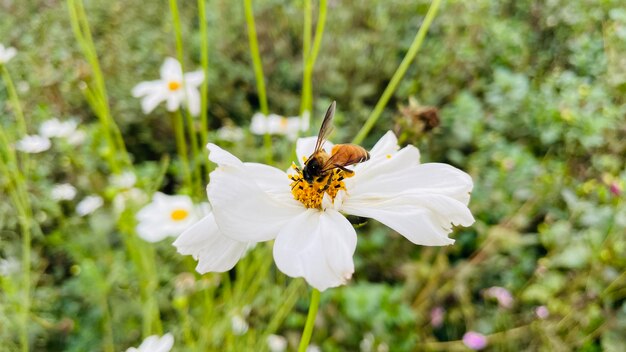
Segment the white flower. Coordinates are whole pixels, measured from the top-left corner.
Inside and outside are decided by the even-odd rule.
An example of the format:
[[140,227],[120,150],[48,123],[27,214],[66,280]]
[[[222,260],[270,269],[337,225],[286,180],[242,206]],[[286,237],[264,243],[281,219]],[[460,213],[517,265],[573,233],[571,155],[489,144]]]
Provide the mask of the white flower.
[[218,139],[231,142],[235,142],[240,141],[244,138],[244,134],[243,130],[239,127],[235,126],[227,126],[220,127],[217,131],[217,135]]
[[75,133],[77,127],[77,123],[75,120],[61,121],[56,118],[53,118],[43,122],[39,129],[40,135],[49,138],[67,138],[71,136]]
[[138,348],[132,347],[126,350],[126,352],[169,352],[173,346],[174,342],[174,337],[170,332],[160,337],[157,335],[153,335],[146,338]]
[[171,196],[158,192],[154,194],[152,202],[141,209],[136,215],[138,222],[136,229],[139,236],[143,239],[149,242],[157,242],[162,240],[169,236],[177,236],[187,229],[205,214],[208,206],[206,203],[196,207],[188,196],[182,195]]
[[76,211],[80,216],[84,216],[92,213],[103,205],[103,199],[99,196],[93,195],[86,197],[77,204]]
[[52,199],[59,201],[64,200],[73,200],[76,195],[77,191],[75,187],[68,183],[60,184],[55,185],[52,189],[51,194]]
[[175,111],[179,109],[182,103],[186,102],[188,110],[193,116],[197,116],[200,112],[200,94],[198,88],[204,80],[204,75],[203,71],[199,71],[183,74],[181,65],[175,58],[167,57],[160,70],[161,80],[148,81],[140,83],[133,88],[132,93],[133,96],[142,99],[141,103],[144,114],[147,114],[154,110],[159,103],[166,101],[166,106],[168,111]]
[[7,47],[5,48],[1,43],[0,46],[0,65],[8,63],[17,53],[16,49],[12,47]]
[[47,150],[51,147],[51,143],[49,139],[45,137],[37,135],[27,135],[19,140],[15,145],[16,149],[26,153],[39,153]]
[[[213,209],[211,213],[180,236],[174,244],[181,254],[190,254],[199,261],[197,269],[200,273],[211,271],[225,271],[231,269],[243,254],[248,244],[275,239],[273,254],[277,267],[288,276],[305,278],[308,283],[319,290],[344,284],[351,278],[354,268],[352,257],[356,247],[357,236],[353,227],[343,214],[372,218],[388,226],[415,244],[433,246],[448,245],[455,242],[448,237],[453,225],[469,226],[475,221],[467,206],[473,185],[471,177],[462,171],[445,164],[435,163],[419,164],[419,150],[412,145],[399,149],[396,136],[390,131],[370,150],[370,160],[354,166],[352,178],[340,169],[335,169],[327,179],[310,184],[302,179],[301,171],[289,175],[283,171],[263,164],[241,162],[238,158],[213,144],[208,144],[210,160],[218,164],[218,168],[210,174],[211,182],[206,189]],[[313,151],[316,137],[298,139],[297,148],[298,160],[304,160]],[[328,142],[324,149],[331,150]]]
[[267,116],[261,113],[257,113],[253,116],[250,127],[250,131],[254,134],[259,135],[263,135],[267,133],[272,134],[285,135],[291,139],[295,139],[299,133],[308,131],[309,127],[309,113],[305,112],[302,117],[298,116],[292,117],[286,117],[274,114],[271,114]]
[[245,319],[242,315],[236,314],[231,317],[231,328],[234,334],[239,336],[245,334],[248,330],[249,326]]
[[81,130],[77,130],[67,137],[67,142],[71,145],[76,146],[82,144],[86,138],[86,133]]
[[140,189],[132,187],[134,188],[125,189],[120,192],[116,194],[112,202],[114,211],[119,215],[130,205],[135,204],[135,205],[144,204],[148,201],[148,197],[145,192]]
[[270,352],[281,352],[285,351],[288,345],[288,343],[285,337],[278,335],[277,335],[272,334],[267,337],[267,342]]
[[0,277],[7,277],[13,274],[18,272],[20,269],[20,264],[17,260],[13,258],[3,259],[0,258]]
[[112,175],[110,178],[110,182],[114,187],[124,189],[128,189],[134,186],[136,182],[136,175],[131,171],[125,171],[124,173]]

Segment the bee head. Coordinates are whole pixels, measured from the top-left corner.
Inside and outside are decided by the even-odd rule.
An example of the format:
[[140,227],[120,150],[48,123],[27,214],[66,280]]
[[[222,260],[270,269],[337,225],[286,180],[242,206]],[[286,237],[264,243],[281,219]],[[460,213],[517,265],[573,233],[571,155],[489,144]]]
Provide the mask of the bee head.
[[321,171],[321,165],[317,158],[313,157],[307,160],[304,167],[302,171],[303,178],[310,184],[312,184],[315,177],[319,176],[319,175]]

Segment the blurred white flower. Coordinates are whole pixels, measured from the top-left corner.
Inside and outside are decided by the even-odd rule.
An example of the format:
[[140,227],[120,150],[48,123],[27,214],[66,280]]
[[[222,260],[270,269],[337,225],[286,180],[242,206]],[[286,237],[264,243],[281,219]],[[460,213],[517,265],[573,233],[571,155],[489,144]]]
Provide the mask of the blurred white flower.
[[54,186],[51,191],[51,195],[52,199],[59,201],[64,200],[73,200],[76,195],[77,191],[75,187],[68,183],[58,184]]
[[76,211],[80,216],[84,216],[92,213],[103,205],[103,199],[99,196],[95,195],[91,195],[86,197],[77,204]]
[[112,175],[110,178],[111,185],[117,188],[124,189],[128,189],[134,186],[136,182],[136,175],[131,171],[125,171],[124,173]]
[[7,258],[9,259],[0,259],[0,277],[6,277],[18,272],[20,268],[20,264],[16,259],[12,258]]
[[169,352],[173,346],[174,342],[174,337],[170,332],[160,337],[157,335],[153,335],[146,338],[141,344],[138,348],[132,347],[127,349],[126,352]]
[[233,142],[241,141],[244,137],[244,133],[242,129],[238,126],[234,126],[226,125],[227,126],[220,127],[217,131],[217,135],[218,139],[226,141]]
[[487,289],[484,292],[485,297],[492,298],[496,299],[500,307],[507,309],[513,307],[514,299],[511,293],[507,289],[502,287],[495,286]]
[[134,188],[125,189],[118,193],[117,193],[112,202],[114,211],[119,215],[130,205],[138,205],[147,203],[148,197],[145,192],[140,189],[132,187]]
[[231,317],[231,328],[233,332],[233,334],[237,335],[241,335],[245,334],[248,330],[249,327],[248,324],[243,316],[238,314],[236,314]]
[[321,352],[321,348],[319,346],[312,344],[306,348],[306,352]]
[[374,347],[375,339],[374,335],[370,332],[369,332],[364,335],[364,336],[359,345],[360,347],[360,351],[363,352],[372,352]]
[[71,134],[67,137],[67,142],[71,145],[76,146],[82,144],[86,138],[86,134],[84,131],[80,130],[76,130]]
[[4,45],[0,44],[0,65],[8,63],[17,53],[16,49],[12,47],[4,47]]
[[15,145],[16,149],[26,153],[39,153],[48,150],[51,146],[50,140],[46,137],[38,135],[27,135],[19,140]]
[[[244,163],[233,155],[213,144],[208,145],[210,152],[209,158],[219,166],[211,174],[207,192],[213,211],[181,235],[174,244],[182,254],[190,254],[199,261],[197,271],[201,273],[212,271],[226,271],[232,268],[250,244],[275,239],[273,253],[277,267],[290,277],[304,277],[309,284],[321,291],[344,284],[350,279],[354,270],[353,256],[357,240],[356,231],[343,214],[347,214],[376,219],[399,233],[415,244],[433,246],[448,245],[455,242],[448,237],[453,225],[469,226],[475,221],[467,206],[473,184],[470,175],[449,165],[437,163],[420,164],[418,149],[410,145],[400,150],[395,134],[388,132],[370,151],[370,160],[354,165],[351,178],[338,168],[333,171],[328,180],[316,181],[311,184],[304,180],[301,170],[290,174],[270,166],[254,163]],[[296,151],[300,162],[312,153],[316,142],[316,136],[298,140]],[[327,143],[325,148],[329,154],[331,145]]]
[[43,122],[39,129],[39,135],[49,138],[67,138],[74,134],[76,130],[77,126],[77,122],[74,120],[61,121],[56,118],[52,118]]
[[286,350],[288,345],[288,343],[285,337],[278,335],[272,334],[267,337],[267,342],[270,352],[282,352]]
[[136,215],[138,222],[136,229],[139,236],[143,239],[149,242],[157,242],[162,240],[169,236],[177,237],[202,217],[208,210],[208,204],[204,203],[199,206],[195,206],[190,197],[183,195],[179,195],[171,196],[158,192],[154,194],[152,202],[141,209]]
[[160,70],[161,80],[148,81],[140,83],[131,90],[134,97],[141,98],[142,111],[147,114],[154,110],[158,104],[164,101],[166,102],[166,107],[168,111],[175,111],[179,109],[182,103],[186,103],[189,111],[193,116],[197,116],[200,112],[200,93],[198,89],[204,79],[204,75],[203,71],[196,71],[183,74],[181,65],[178,60],[168,57],[165,61]]
[[292,117],[286,117],[274,114],[266,115],[259,113],[254,114],[251,122],[250,129],[251,133],[258,135],[270,134],[285,135],[290,139],[296,139],[299,133],[308,131],[309,127],[309,113],[305,112],[302,117],[298,116]]

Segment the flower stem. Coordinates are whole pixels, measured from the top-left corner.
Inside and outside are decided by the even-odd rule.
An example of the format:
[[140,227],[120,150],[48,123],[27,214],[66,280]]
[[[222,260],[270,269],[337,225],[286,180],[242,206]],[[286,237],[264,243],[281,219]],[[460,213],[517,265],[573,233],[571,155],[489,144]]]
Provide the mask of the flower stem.
[[311,11],[310,0],[306,2],[305,9],[305,21],[303,48],[304,65],[303,76],[303,88],[302,92],[300,113],[301,115],[306,111],[312,112],[312,76],[314,65],[320,49],[325,25],[327,9],[327,0],[320,0],[318,19],[315,32],[315,36],[312,48],[310,46],[311,35],[310,31],[311,19]]
[[183,118],[181,113],[178,109],[178,111],[172,113],[172,119],[173,127],[175,132],[175,136],[177,147],[177,151],[182,164],[183,174],[183,181],[187,192],[191,192],[193,188],[192,178],[189,166],[189,162],[187,154],[187,147],[185,142],[184,129]]
[[320,299],[320,293],[317,289],[313,288],[311,298],[308,315],[307,318],[298,350],[298,352],[305,352],[310,342],[317,313],[319,305]]
[[9,72],[5,65],[0,64],[0,67],[2,70],[3,79],[5,83],[9,97],[13,106],[15,116],[18,128],[19,133],[23,136],[27,134],[26,123],[25,119],[17,93]]
[[[201,113],[200,117],[201,125],[200,133],[201,139],[201,145],[203,149],[208,143],[208,82],[209,49],[208,46],[208,33],[206,13],[206,7],[205,0],[198,0],[200,39],[201,65],[204,73],[204,79],[201,88]],[[207,175],[209,171],[209,160],[207,157],[203,157],[205,171],[204,175]],[[205,182],[209,180],[201,180]]]
[[356,144],[361,143],[375,124],[382,113],[384,108],[397,88],[397,87],[404,76],[410,65],[415,58],[422,44],[426,34],[438,10],[441,0],[433,0],[430,6],[423,23],[414,39],[412,44],[390,81],[369,117],[352,142]]
[[[201,183],[201,170],[196,165],[199,154],[197,136],[194,126],[194,122],[190,112],[189,105],[184,113],[185,123],[189,137],[189,143],[191,146],[191,163],[187,163],[187,167],[192,168],[188,171],[191,175],[190,192],[193,195],[202,188]],[[182,34],[182,30],[177,2],[177,0],[170,0],[169,3],[173,21],[177,56],[181,66],[181,70],[184,72],[184,58]],[[185,87],[184,91],[186,95],[187,90]],[[186,85],[185,79],[182,85]],[[185,100],[189,103],[188,99]]]
[[[264,76],[258,44],[251,0],[244,0],[244,4],[245,14],[248,31],[249,44],[252,58],[255,77],[259,99],[260,109],[263,114],[267,116],[269,111],[264,80]],[[269,132],[266,132],[264,139],[264,146],[266,150],[266,156],[268,165],[272,163],[272,141]]]

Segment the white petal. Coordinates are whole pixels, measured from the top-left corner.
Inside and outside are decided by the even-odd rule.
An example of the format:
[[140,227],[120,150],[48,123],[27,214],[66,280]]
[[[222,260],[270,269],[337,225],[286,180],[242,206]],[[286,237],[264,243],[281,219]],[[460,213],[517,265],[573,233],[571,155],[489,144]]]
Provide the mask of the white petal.
[[212,206],[217,224],[224,235],[242,242],[259,242],[273,239],[283,225],[299,213],[303,212],[305,208],[298,204],[280,201],[264,190],[255,182],[254,174],[237,158],[213,144],[209,144],[210,153],[209,158],[219,164],[218,168],[210,174],[210,182],[207,188],[208,195]]
[[183,74],[181,66],[178,60],[173,58],[169,57],[165,59],[165,60],[160,70],[160,74],[162,79],[167,82],[174,81],[181,82],[183,78]]
[[200,114],[201,106],[201,100],[199,91],[195,88],[187,85],[186,89],[187,107],[189,111],[192,116],[197,116]]
[[153,93],[162,91],[163,87],[165,86],[165,82],[160,80],[155,80],[153,81],[148,81],[142,82],[138,84],[132,89],[131,93],[133,97],[140,97],[153,94]]
[[191,72],[184,74],[185,82],[186,85],[190,87],[197,87],[201,85],[204,80],[204,72],[202,71],[193,71],[195,72]]
[[254,178],[254,182],[265,192],[271,195],[275,199],[288,203],[292,203],[294,205],[301,205],[298,201],[294,199],[293,195],[291,192],[291,180],[286,173],[276,168],[264,164],[254,163],[245,163],[246,168]]
[[364,184],[365,180],[376,180],[378,183],[378,178],[389,179],[392,174],[404,172],[403,170],[409,168],[419,165],[420,154],[418,149],[411,145],[409,145],[397,152],[392,152],[390,148],[386,150],[390,153],[380,154],[384,149],[381,148],[376,154],[370,154],[370,160],[357,164],[354,168],[355,176],[346,180],[346,187],[350,188],[353,184],[367,187],[369,186]]
[[469,226],[475,221],[466,205],[453,198],[444,195],[432,194],[414,195],[395,195],[386,197],[378,196],[351,196],[343,203],[342,210],[347,213],[354,215],[373,218],[390,227],[415,244],[432,246],[451,244],[455,241],[446,237],[452,230],[451,224]]
[[250,132],[256,135],[260,135],[264,134],[269,130],[267,126],[267,118],[264,114],[260,113],[255,113],[252,118],[250,126]]
[[170,92],[166,97],[166,107],[168,111],[172,112],[178,110],[182,101],[183,101],[183,95],[179,94],[175,92]]
[[173,244],[177,249],[178,252],[184,255],[192,255],[194,259],[198,261],[196,269],[201,274],[208,272],[224,272],[232,269],[245,252],[249,244],[244,242],[235,241],[221,234],[214,218],[213,214],[209,214],[183,233],[178,238]]
[[381,163],[384,168],[378,165],[362,170],[353,177],[346,180],[346,187],[351,196],[360,195],[389,197],[399,194],[437,194],[449,196],[467,205],[473,185],[471,177],[466,173],[449,165],[440,163],[430,163],[405,167],[403,159],[404,151],[408,148],[404,148],[388,161]]
[[370,155],[372,158],[380,156],[385,156],[388,154],[394,154],[398,151],[399,147],[397,142],[397,138],[392,131],[388,131],[372,148],[370,151]]
[[[311,156],[314,151],[316,142],[318,138],[314,136],[310,137],[299,138],[296,143],[296,153],[300,164],[303,164],[305,159]],[[326,152],[330,154],[334,144],[328,141],[326,141],[323,146],[323,148]]]
[[159,104],[167,99],[167,93],[163,92],[155,92],[146,96],[141,99],[141,104],[142,110],[144,114],[148,114],[154,110]]
[[273,252],[277,267],[286,274],[292,277],[303,277],[312,286],[321,291],[344,284],[351,278],[354,268],[352,257],[356,247],[356,232],[350,223],[337,211],[329,209],[323,212],[312,209],[308,209],[283,227],[276,239]]

